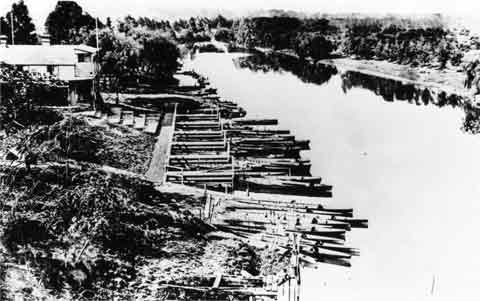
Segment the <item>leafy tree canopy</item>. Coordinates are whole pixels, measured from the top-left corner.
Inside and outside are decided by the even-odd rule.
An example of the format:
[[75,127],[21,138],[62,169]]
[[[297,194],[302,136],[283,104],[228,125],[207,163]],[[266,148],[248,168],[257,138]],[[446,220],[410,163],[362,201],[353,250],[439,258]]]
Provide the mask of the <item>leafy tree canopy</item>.
[[[132,27],[127,33],[106,28],[100,31],[99,37],[100,43],[100,48],[98,59],[101,66],[101,73],[116,80],[116,87],[120,90],[125,87],[142,80],[151,83],[157,83],[160,81],[169,81],[177,70],[179,66],[178,59],[180,55],[176,43],[172,41],[170,36],[164,32],[149,30],[143,27]],[[94,35],[90,35],[90,41],[94,40]]]
[[[81,32],[89,31],[95,29],[96,24],[95,19],[87,13],[85,13],[81,7],[74,1],[59,1],[53,11],[47,16],[46,27],[48,32],[51,36],[51,42],[54,44],[68,44],[77,42],[78,36],[81,36]],[[100,27],[103,27],[103,24],[99,24]]]
[[23,0],[21,0],[17,3],[13,3],[11,11],[6,14],[5,18],[0,19],[0,25],[2,29],[2,33],[8,37],[7,43],[12,44],[12,18],[13,20],[13,28],[14,40],[15,44],[37,44],[38,40],[35,31],[35,27],[29,14],[28,9]]

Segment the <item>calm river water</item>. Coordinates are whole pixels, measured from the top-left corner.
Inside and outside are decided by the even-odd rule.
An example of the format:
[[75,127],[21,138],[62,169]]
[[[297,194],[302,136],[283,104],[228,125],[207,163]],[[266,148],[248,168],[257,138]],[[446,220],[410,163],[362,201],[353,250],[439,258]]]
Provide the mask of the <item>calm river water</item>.
[[279,119],[280,127],[291,130],[300,138],[311,139],[311,150],[303,155],[312,160],[312,173],[323,177],[325,182],[334,185],[334,197],[325,202],[333,206],[354,208],[356,217],[369,219],[369,229],[354,230],[349,236],[347,244],[360,249],[361,255],[353,259],[351,268],[322,265],[317,269],[304,271],[302,300],[459,300],[474,300],[480,296],[480,170],[480,135],[472,135],[462,130],[466,114],[466,110],[455,105],[458,99],[434,96],[410,86],[349,72],[343,74],[329,68],[305,68],[299,65],[255,58],[237,54],[200,54],[185,63],[186,69],[193,69],[208,77],[223,98],[237,102],[247,110],[249,116],[275,117]]

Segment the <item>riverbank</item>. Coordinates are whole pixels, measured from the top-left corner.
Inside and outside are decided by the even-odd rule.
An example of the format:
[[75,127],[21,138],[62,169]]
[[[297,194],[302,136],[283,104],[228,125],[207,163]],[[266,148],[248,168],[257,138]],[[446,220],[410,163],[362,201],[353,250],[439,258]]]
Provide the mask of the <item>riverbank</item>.
[[428,88],[433,88],[468,98],[472,98],[472,93],[468,90],[464,88],[464,83],[465,77],[464,72],[454,68],[440,70],[422,67],[414,67],[407,65],[402,65],[385,61],[367,60],[360,60],[349,58],[338,58],[321,60],[319,62],[323,64],[334,66],[340,70],[345,71],[355,71],[374,76],[397,80],[403,83],[412,84]]
[[[433,88],[440,89],[444,91],[466,97],[471,97],[471,93],[464,87],[465,73],[459,68],[449,68],[441,70],[423,67],[413,67],[409,65],[402,65],[386,61],[356,59],[345,57],[340,58],[333,58],[320,60],[316,62],[326,65],[333,66],[342,71],[355,71],[374,76],[401,81],[402,83],[413,84],[429,88]],[[286,49],[277,51],[267,48],[256,47],[255,50],[266,55],[273,53],[289,57],[300,60],[300,58],[294,51]],[[314,62],[310,57],[305,60],[312,65]]]
[[[282,301],[287,297],[280,292],[288,291],[295,295],[301,266],[315,267],[321,263],[350,267],[350,257],[359,255],[357,250],[344,245],[347,233],[354,228],[365,228],[367,221],[353,218],[353,210],[326,208],[322,198],[299,199],[293,192],[330,198],[332,186],[321,184],[321,177],[310,177],[308,160],[300,160],[298,152],[309,148],[308,141],[298,140],[287,130],[264,127],[277,125],[278,120],[241,118],[247,113],[234,102],[222,100],[213,87],[207,86],[185,94],[120,94],[118,98],[105,101],[102,111],[84,111],[73,114],[58,112],[58,119],[35,125],[33,133],[19,130],[20,137],[8,135],[1,139],[0,156],[11,161],[0,161],[0,194],[5,196],[0,231],[0,246],[11,259],[5,267],[0,263],[0,292],[9,298],[29,295],[23,291],[42,291],[44,298],[85,300],[109,296],[149,300],[163,294],[189,294],[198,299],[197,294],[210,294],[213,300],[225,300],[229,295],[244,301],[259,295]],[[18,150],[25,137],[35,136],[29,146],[30,152],[37,154],[37,161],[25,166]],[[176,168],[182,170],[180,183],[198,184],[196,190],[179,184],[162,185],[159,173],[168,163],[171,183],[178,181]],[[234,193],[234,172],[241,175],[248,188],[237,186],[243,193],[226,194],[214,192],[221,182]],[[26,262],[31,269],[31,277],[25,273],[11,281],[12,266]],[[20,289],[10,285],[18,278],[22,278]],[[257,158],[250,163],[246,158],[251,156]]]
[[[386,61],[356,59],[344,57],[340,58],[323,59],[316,62],[326,65],[335,67],[341,71],[352,71],[383,78],[399,81],[405,84],[412,84],[419,87],[443,91],[449,94],[455,94],[469,100],[472,104],[476,104],[474,101],[473,92],[464,87],[465,75],[464,71],[459,67],[452,67],[440,70],[426,67],[413,67],[409,65],[402,65]],[[282,50],[276,51],[269,49],[256,47],[255,50],[264,54],[273,53],[301,60],[292,50]],[[313,60],[307,58],[307,63],[314,64]]]
[[[100,119],[86,115],[67,118],[44,128],[60,132],[53,138],[36,135],[37,141],[42,138],[40,146],[32,150],[45,150],[47,145],[68,130],[62,126],[67,120],[69,125],[71,154],[68,158],[69,165],[64,164],[65,159],[59,155],[54,158],[39,156],[39,162],[31,165],[30,170],[23,166],[23,161],[0,161],[0,193],[4,200],[0,215],[0,299],[11,300],[15,299],[82,300],[117,298],[128,298],[146,300],[153,300],[166,289],[166,285],[200,286],[203,282],[210,283],[215,274],[238,275],[243,270],[254,274],[261,264],[253,247],[229,237],[219,239],[208,238],[213,229],[197,215],[204,206],[202,196],[194,197],[175,191],[170,193],[157,191],[154,183],[144,178],[145,168],[135,168],[137,159],[130,156],[132,150],[138,151],[138,157],[143,156],[139,148],[142,144],[133,140],[129,146],[122,143],[104,150],[98,148],[122,127],[100,126],[109,122],[107,118]],[[10,135],[0,142],[16,147],[22,140]],[[145,166],[150,160],[152,147],[143,147],[149,156],[142,159]],[[81,155],[84,146],[95,150],[94,154]],[[0,157],[4,157],[8,151],[0,149]],[[95,157],[109,153],[106,160]],[[237,280],[224,277],[223,282]],[[124,161],[130,162],[130,166],[125,166]]]

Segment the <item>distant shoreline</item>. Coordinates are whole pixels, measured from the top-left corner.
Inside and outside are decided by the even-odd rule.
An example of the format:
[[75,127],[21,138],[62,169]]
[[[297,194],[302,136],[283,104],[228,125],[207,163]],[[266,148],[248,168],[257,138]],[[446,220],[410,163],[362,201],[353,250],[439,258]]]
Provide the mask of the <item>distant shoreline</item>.
[[[342,71],[352,71],[378,77],[390,79],[401,82],[405,84],[411,84],[425,88],[438,90],[463,97],[469,103],[480,108],[480,104],[476,103],[472,93],[464,87],[465,74],[457,69],[449,68],[440,70],[424,67],[414,67],[407,65],[402,65],[386,61],[356,59],[345,57],[339,58],[323,59],[316,62],[324,65],[333,66]],[[260,48],[255,48],[255,50],[264,53],[274,52],[282,55],[294,57],[300,59],[297,55],[284,50],[280,51],[275,51],[270,49]],[[311,59],[306,61],[313,63]]]
[[334,66],[343,71],[354,71],[366,74],[395,80],[409,84],[413,84],[427,88],[431,88],[438,89],[470,99],[473,97],[468,90],[463,87],[463,83],[465,78],[464,74],[451,69],[441,70],[437,70],[430,68],[413,67],[405,65],[401,65],[385,61],[365,60],[359,60],[348,58],[338,58],[334,59],[326,59],[318,61],[319,63]]

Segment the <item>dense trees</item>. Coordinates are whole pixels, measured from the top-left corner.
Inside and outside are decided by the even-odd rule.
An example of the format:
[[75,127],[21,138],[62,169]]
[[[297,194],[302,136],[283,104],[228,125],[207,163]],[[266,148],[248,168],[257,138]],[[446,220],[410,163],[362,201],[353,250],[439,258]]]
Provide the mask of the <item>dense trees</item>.
[[23,0],[21,0],[17,3],[13,3],[11,11],[6,14],[5,18],[0,18],[0,22],[1,34],[5,35],[8,37],[7,41],[10,45],[12,42],[12,19],[13,21],[13,26],[14,32],[13,32],[15,44],[36,44],[38,41],[37,36],[35,32],[35,27],[29,14],[28,9]]
[[[99,25],[99,52],[96,58],[100,65],[101,76],[109,78],[116,89],[121,90],[127,87],[136,86],[140,83],[158,84],[164,82],[170,82],[179,65],[178,59],[180,55],[175,41],[176,35],[169,21],[159,21],[145,17],[136,18],[128,16],[113,25],[110,18],[107,19],[107,26]],[[53,43],[86,44],[96,47],[96,20],[82,9],[78,4],[72,1],[59,1],[54,10],[49,14],[46,24],[48,30],[51,35]]]
[[345,55],[351,55],[365,59],[372,59],[387,60],[401,64],[424,65],[434,65],[444,69],[449,61],[453,65],[459,65],[461,61],[462,55],[457,43],[448,30],[442,27],[430,27],[410,28],[395,24],[386,25],[377,20],[370,20],[366,19],[347,25],[344,41],[342,45],[342,50]]
[[217,17],[213,19],[210,23],[210,26],[213,28],[231,28],[233,24],[233,20],[226,19],[224,16],[220,15],[217,16]]
[[[115,81],[114,86],[120,90],[128,86],[136,85],[140,82],[145,82],[153,84],[163,82],[170,82],[173,74],[177,71],[179,64],[178,59],[180,55],[175,42],[173,42],[168,34],[158,31],[149,30],[143,27],[134,27],[125,32],[106,28],[100,31],[99,36],[100,44],[98,58],[101,68],[102,75],[107,76]],[[91,35],[89,40],[91,44],[95,39],[94,35]]]
[[285,14],[281,16],[252,18],[239,20],[233,23],[234,42],[248,48],[255,47],[265,47],[275,49],[288,49],[293,50],[301,57],[309,57],[316,60],[328,57],[335,51],[346,56],[351,56],[364,59],[388,60],[397,63],[404,64],[436,66],[444,69],[448,63],[457,67],[461,62],[463,50],[451,32],[446,27],[441,17],[436,15],[430,17],[411,19],[389,16],[382,18],[360,18],[351,17],[326,19],[322,18],[297,18]]
[[263,17],[240,20],[233,25],[235,42],[248,48],[255,47],[264,47],[276,49],[293,49],[301,58],[310,57],[316,59],[320,59],[328,57],[335,48],[337,44],[336,37],[338,29],[330,24],[329,20],[323,19],[301,19],[293,17],[284,16],[282,17]]
[[221,27],[217,29],[214,36],[215,40],[228,43],[232,41],[234,37],[232,30],[229,30],[231,29]]
[[260,17],[258,18],[247,19],[242,22],[237,23],[235,29],[237,42],[246,45],[253,44],[253,46],[263,47],[267,47],[275,49],[283,49],[288,48],[292,49],[296,36],[300,30],[302,23],[299,19],[290,17],[275,17],[271,18],[265,17]]
[[317,33],[302,33],[297,36],[295,46],[295,50],[298,55],[302,58],[310,57],[316,60],[327,58],[331,53],[334,49],[333,43],[322,35]]
[[[87,13],[83,12],[83,10],[75,1],[59,1],[53,11],[48,16],[45,24],[48,32],[51,36],[51,40],[53,44],[61,44],[78,43],[78,36],[84,36],[89,31],[94,30],[96,25],[95,19]],[[103,26],[101,23],[99,26]]]

